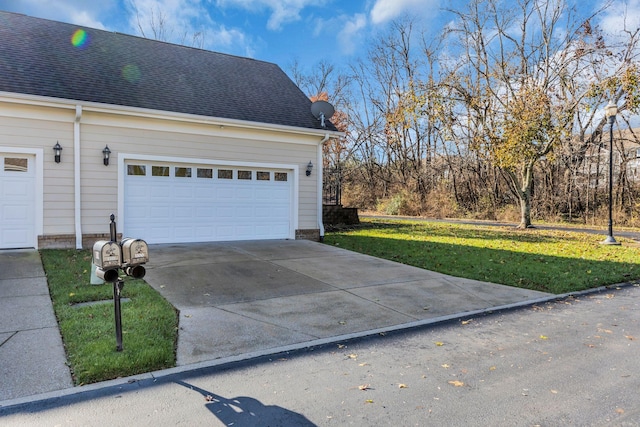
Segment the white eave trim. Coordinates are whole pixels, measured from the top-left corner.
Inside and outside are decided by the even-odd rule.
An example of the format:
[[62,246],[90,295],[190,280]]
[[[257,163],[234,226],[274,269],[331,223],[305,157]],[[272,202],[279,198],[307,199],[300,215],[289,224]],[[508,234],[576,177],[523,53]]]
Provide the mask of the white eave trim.
[[242,128],[257,130],[277,131],[282,132],[323,137],[327,134],[334,137],[344,136],[344,132],[330,131],[323,129],[314,129],[247,121],[174,112],[133,107],[65,99],[0,91],[0,101],[43,106],[46,107],[76,109],[77,106],[81,106],[83,111],[87,111],[164,120],[168,120]]

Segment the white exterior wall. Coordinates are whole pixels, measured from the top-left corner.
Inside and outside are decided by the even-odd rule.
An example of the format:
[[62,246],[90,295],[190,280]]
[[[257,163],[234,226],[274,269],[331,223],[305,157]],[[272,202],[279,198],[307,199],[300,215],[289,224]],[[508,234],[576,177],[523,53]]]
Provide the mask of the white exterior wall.
[[[193,159],[194,163],[204,160],[236,163],[292,165],[298,167],[296,201],[297,229],[320,229],[318,181],[321,162],[318,158],[318,146],[324,135],[318,131],[280,128],[266,125],[261,128],[250,128],[247,123],[233,122],[220,124],[204,118],[148,112],[113,111],[103,106],[82,106],[79,122],[80,163],[78,169],[74,163],[74,123],[76,119],[76,106],[71,104],[6,98],[0,98],[0,146],[43,150],[43,202],[42,235],[75,235],[80,229],[83,234],[108,233],[109,214],[118,212],[122,198],[118,193],[118,157],[120,152],[142,156]],[[75,170],[80,171],[80,228],[76,225]],[[52,147],[58,141],[63,148],[61,163],[55,164]],[[106,144],[111,150],[110,166],[104,166],[102,151]],[[314,166],[313,173],[308,178],[304,172],[310,160]]]
[[[74,111],[70,109],[64,109],[8,104],[0,102],[0,147],[7,147],[18,153],[23,149],[33,150],[41,149],[43,153],[43,170],[38,172],[43,176],[43,183],[43,218],[39,219],[42,225],[42,234],[55,234],[72,233],[74,225],[73,160],[74,151],[73,142],[73,125]],[[54,163],[53,147],[58,141],[63,148],[61,163]]]

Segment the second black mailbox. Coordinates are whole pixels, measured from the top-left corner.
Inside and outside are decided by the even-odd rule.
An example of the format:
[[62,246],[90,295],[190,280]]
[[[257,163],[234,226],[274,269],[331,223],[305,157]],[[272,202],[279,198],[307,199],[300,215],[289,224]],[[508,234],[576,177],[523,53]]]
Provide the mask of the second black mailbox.
[[139,279],[143,278],[146,272],[145,268],[141,265],[148,262],[149,258],[149,252],[147,243],[142,239],[124,238],[121,243],[122,251],[122,267],[127,275]]

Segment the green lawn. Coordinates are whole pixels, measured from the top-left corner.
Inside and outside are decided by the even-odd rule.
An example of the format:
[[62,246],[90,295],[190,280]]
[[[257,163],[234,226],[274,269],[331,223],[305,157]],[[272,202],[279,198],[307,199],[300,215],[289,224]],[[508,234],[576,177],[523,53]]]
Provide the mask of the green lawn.
[[600,244],[606,233],[599,235],[575,232],[528,229],[524,230],[503,227],[420,221],[365,219],[362,224],[348,230],[327,232],[324,243],[450,275],[558,294],[608,285],[634,281],[640,279],[640,249],[633,240],[615,237],[623,246],[609,246]]
[[[143,280],[126,280],[121,296],[131,301],[121,303],[123,339],[123,352],[116,352],[116,345],[113,296],[113,287],[111,283],[100,285],[90,285],[91,255],[89,251],[65,250],[42,250],[41,254],[57,319],[75,384],[79,385],[163,369],[175,366],[175,354],[178,319],[175,309]],[[91,301],[107,301],[103,304],[83,306],[77,304]]]

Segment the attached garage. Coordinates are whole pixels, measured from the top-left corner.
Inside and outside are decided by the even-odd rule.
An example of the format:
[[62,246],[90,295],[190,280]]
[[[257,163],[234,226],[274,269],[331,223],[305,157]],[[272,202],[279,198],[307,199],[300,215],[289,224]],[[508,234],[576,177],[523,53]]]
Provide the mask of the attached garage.
[[293,190],[293,170],[263,166],[234,166],[226,165],[147,162],[137,160],[125,162],[124,171],[124,235],[142,238],[149,243],[192,242],[289,238],[294,237]]
[[[0,140],[4,141],[0,147],[0,249],[19,247],[91,247],[95,241],[110,238],[109,217],[114,213],[120,234],[154,244],[238,240],[322,238],[322,154],[325,141],[342,135],[328,119],[322,120],[311,111],[312,102],[276,64],[116,33],[0,11],[3,69],[0,75]],[[85,43],[76,46],[69,40],[82,33]]]

